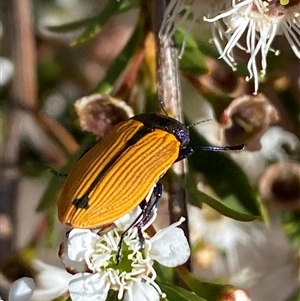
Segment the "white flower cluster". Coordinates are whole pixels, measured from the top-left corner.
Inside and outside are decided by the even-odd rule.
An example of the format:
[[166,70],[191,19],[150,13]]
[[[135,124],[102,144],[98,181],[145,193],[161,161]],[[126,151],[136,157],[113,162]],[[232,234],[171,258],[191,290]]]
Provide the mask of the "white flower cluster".
[[119,300],[130,301],[162,301],[166,296],[155,281],[157,276],[153,266],[154,261],[168,267],[174,267],[185,263],[191,254],[188,242],[182,230],[178,226],[186,219],[182,218],[177,222],[159,231],[151,238],[144,232],[154,220],[156,216],[156,211],[148,223],[140,231],[135,227],[130,228],[124,237],[121,247],[121,255],[118,260],[121,235],[132,223],[140,213],[140,209],[138,208],[115,221],[114,227],[107,231],[100,231],[85,229],[72,229],[69,233],[66,241],[61,244],[60,255],[66,270],[48,265],[38,260],[34,260],[33,267],[37,270],[37,275],[34,280],[27,277],[21,278],[13,283],[9,292],[8,301],[47,301],[52,300],[68,293],[72,301],[106,301],[110,289],[116,291]]

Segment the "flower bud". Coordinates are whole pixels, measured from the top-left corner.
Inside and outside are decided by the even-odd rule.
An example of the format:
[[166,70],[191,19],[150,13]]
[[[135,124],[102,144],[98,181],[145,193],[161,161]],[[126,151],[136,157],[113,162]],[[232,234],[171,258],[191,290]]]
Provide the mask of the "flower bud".
[[226,286],[229,288],[224,292],[223,296],[217,301],[251,301],[251,300],[247,292],[241,289],[238,289],[232,286]]

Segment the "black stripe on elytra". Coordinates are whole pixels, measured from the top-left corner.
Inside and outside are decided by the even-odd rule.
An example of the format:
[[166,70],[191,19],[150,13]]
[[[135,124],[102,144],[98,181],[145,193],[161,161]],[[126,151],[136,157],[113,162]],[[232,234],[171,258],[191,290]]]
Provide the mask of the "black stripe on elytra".
[[150,133],[154,130],[147,127],[143,126],[128,140],[123,148],[113,157],[99,173],[87,190],[82,197],[76,199],[72,201],[72,204],[77,208],[88,209],[89,205],[88,203],[89,201],[89,195],[93,190],[96,186],[103,178],[109,170],[115,163],[119,158],[122,153],[128,148],[133,145],[137,143],[141,138]]

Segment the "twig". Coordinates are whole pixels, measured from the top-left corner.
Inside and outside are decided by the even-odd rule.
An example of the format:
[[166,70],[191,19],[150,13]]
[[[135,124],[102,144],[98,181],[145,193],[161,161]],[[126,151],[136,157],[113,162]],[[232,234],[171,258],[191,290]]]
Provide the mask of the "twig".
[[[163,21],[167,5],[166,0],[153,0],[153,28],[156,39],[157,57],[157,82],[159,99],[164,110],[173,117],[182,122],[183,121],[182,114],[181,95],[180,82],[178,72],[178,56],[177,51],[174,45],[172,37],[160,35],[161,25]],[[189,239],[188,221],[186,199],[186,191],[169,175],[169,188],[170,198],[169,202],[170,220],[172,222],[178,221],[181,216],[186,217],[186,222],[182,224],[182,228],[187,238]],[[187,171],[187,165],[185,159],[173,165],[174,172],[178,175],[184,177]],[[184,265],[190,270],[190,262],[189,261]]]
[[1,166],[3,170],[1,182],[1,207],[2,217],[6,219],[10,228],[11,234],[5,237],[0,237],[1,254],[8,254],[14,249],[15,243],[15,237],[13,234],[16,228],[16,220],[15,213],[17,189],[20,176],[18,165],[22,126],[19,122],[19,115],[17,110],[12,108],[16,108],[18,103],[32,110],[36,109],[36,63],[34,39],[32,32],[30,13],[30,5],[29,0],[14,0],[12,1],[6,1],[2,8],[3,10],[3,16],[6,16],[6,24],[11,24],[6,28],[9,34],[12,52],[12,59],[16,71],[13,79],[9,105],[11,110],[9,113],[7,125],[7,131],[4,135],[4,140]]

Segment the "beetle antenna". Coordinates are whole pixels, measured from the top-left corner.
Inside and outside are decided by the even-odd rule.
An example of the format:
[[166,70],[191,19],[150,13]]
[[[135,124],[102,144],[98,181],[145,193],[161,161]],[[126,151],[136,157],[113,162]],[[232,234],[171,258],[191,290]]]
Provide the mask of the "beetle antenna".
[[[203,146],[195,147],[198,149],[206,151],[242,151],[247,146],[244,144],[239,144],[241,145],[225,146]],[[196,148],[194,147],[193,147],[194,149]]]
[[241,145],[227,146],[213,146],[209,145],[199,146],[191,146],[181,149],[181,150],[177,159],[175,162],[177,162],[186,158],[195,152],[195,150],[208,151],[242,151],[245,147],[247,145],[243,144],[239,144]]
[[166,110],[165,109],[163,104],[164,104],[162,96],[160,94],[159,98],[159,102],[161,110],[165,113],[166,116],[169,116]]
[[161,99],[160,104],[161,110],[167,115],[165,116],[169,116],[163,105],[163,101]]
[[67,177],[67,173],[63,173],[59,172],[53,168],[51,167],[47,167],[47,169],[51,171],[54,175],[62,177]]
[[186,127],[189,128],[196,125],[201,124],[208,122],[210,122],[214,119],[209,118],[211,119],[205,119],[191,124]]

